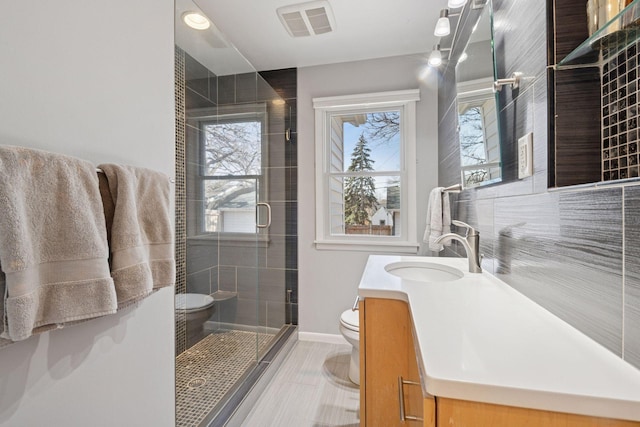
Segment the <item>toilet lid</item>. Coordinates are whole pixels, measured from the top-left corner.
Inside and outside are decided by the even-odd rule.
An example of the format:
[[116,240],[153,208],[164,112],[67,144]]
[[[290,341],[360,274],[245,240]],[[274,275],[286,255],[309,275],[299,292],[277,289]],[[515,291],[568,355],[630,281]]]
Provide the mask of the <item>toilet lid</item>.
[[341,315],[340,319],[343,324],[348,327],[354,328],[357,330],[359,327],[359,311],[354,311],[350,309],[345,311]]
[[187,293],[185,294],[179,294],[175,295],[175,305],[176,309],[181,310],[192,310],[201,309],[209,306],[214,303],[214,299],[210,295],[202,294]]

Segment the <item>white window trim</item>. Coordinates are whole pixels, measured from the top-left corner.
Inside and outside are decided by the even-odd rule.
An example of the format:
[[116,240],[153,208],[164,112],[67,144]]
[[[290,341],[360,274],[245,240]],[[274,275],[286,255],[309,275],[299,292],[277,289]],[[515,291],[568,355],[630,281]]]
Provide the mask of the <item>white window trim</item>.
[[[316,237],[315,244],[317,249],[332,250],[348,250],[374,252],[387,252],[416,253],[419,245],[416,240],[417,215],[416,192],[416,104],[420,98],[418,89],[409,90],[327,97],[313,99],[315,115],[316,203]],[[329,196],[328,189],[329,151],[327,147],[330,113],[353,110],[359,108],[381,108],[397,107],[403,109],[402,129],[403,141],[401,164],[401,175],[403,184],[401,188],[402,211],[401,215],[403,227],[400,236],[365,236],[351,235],[347,238],[340,236],[331,236],[329,229]]]
[[[267,108],[264,102],[257,103],[225,105],[191,110],[187,117],[187,121],[193,126],[200,130],[202,123],[219,120],[246,119],[255,119],[261,121],[262,153],[262,162],[269,157],[268,145],[265,141],[269,134],[269,121]],[[218,240],[232,240],[242,242],[270,241],[269,230],[256,228],[255,233],[249,232],[210,232],[204,231],[204,212],[198,212],[198,233],[190,238],[202,238],[207,239],[209,235]],[[269,193],[268,182],[268,169],[261,163],[261,176],[257,178],[259,192],[258,201]],[[202,141],[198,140],[198,149],[203,151]],[[199,181],[205,181],[200,176]]]

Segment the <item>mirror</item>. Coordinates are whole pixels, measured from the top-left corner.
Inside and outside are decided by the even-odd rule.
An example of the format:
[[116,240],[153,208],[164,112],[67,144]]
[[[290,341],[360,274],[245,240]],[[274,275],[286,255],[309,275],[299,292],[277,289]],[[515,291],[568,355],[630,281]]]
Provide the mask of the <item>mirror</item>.
[[496,79],[492,41],[492,27],[491,2],[487,1],[480,14],[463,52],[459,58],[455,73],[456,77],[458,121],[458,135],[461,157],[461,181],[464,188],[468,188],[498,182],[502,179],[500,140],[498,120],[497,95],[493,89],[493,84]]

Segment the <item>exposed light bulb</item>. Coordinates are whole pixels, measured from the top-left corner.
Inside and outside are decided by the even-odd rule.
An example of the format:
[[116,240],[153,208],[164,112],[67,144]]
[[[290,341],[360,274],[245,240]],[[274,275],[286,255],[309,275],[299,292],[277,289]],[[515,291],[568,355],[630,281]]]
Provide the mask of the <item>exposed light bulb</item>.
[[190,27],[199,30],[205,30],[209,28],[211,24],[207,18],[201,14],[196,12],[185,12],[182,16],[183,21]]
[[451,8],[459,8],[465,5],[467,1],[468,0],[448,0],[448,7]]
[[434,35],[438,37],[442,37],[446,36],[450,34],[450,22],[448,16],[448,9],[442,9],[440,13],[440,17],[437,22],[434,31]]
[[428,60],[428,64],[433,67],[439,67],[442,63],[442,56],[439,45],[435,45],[433,50],[429,56]]

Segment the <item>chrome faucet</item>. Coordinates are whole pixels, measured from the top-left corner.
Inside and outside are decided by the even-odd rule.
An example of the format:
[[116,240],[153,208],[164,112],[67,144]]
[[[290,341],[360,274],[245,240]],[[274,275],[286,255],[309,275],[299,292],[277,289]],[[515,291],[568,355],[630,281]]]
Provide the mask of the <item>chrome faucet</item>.
[[482,273],[481,262],[482,256],[479,251],[479,232],[469,225],[461,221],[456,220],[452,220],[452,224],[453,224],[459,227],[464,227],[467,229],[464,237],[454,233],[448,233],[443,235],[436,239],[434,243],[440,244],[450,240],[457,240],[464,246],[468,260],[469,268],[469,272],[474,273]]

